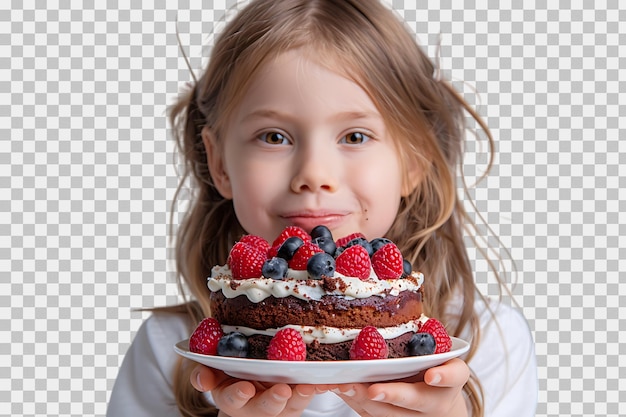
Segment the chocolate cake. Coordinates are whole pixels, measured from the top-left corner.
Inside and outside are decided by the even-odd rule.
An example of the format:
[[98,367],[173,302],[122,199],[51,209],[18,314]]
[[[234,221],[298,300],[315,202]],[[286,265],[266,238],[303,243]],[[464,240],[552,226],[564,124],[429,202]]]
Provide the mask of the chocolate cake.
[[[256,236],[246,236],[234,245],[226,265],[214,267],[209,280],[211,316],[222,327],[224,335],[235,334],[247,343],[245,354],[238,355],[258,359],[268,359],[268,345],[282,329],[295,329],[301,336],[306,348],[306,360],[335,360],[393,358],[422,354],[414,345],[415,335],[428,319],[422,314],[423,274],[412,271],[393,242],[386,239],[379,239],[369,242],[359,232],[338,240],[328,247],[329,232],[323,227],[321,243],[316,229],[310,234],[296,227],[289,227],[271,244]],[[382,348],[370,357],[360,357],[350,351],[363,328],[373,328],[384,340]]]

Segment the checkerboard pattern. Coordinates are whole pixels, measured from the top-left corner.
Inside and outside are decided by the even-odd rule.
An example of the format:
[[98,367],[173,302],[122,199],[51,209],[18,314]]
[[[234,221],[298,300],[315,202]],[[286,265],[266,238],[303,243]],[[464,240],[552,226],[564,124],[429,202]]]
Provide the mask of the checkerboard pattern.
[[[75,416],[103,415],[122,358],[145,315],[133,309],[171,304],[179,300],[174,278],[168,214],[177,182],[173,146],[164,114],[190,75],[177,47],[176,22],[193,68],[199,72],[210,49],[211,36],[235,1],[160,0],[129,2],[6,0],[0,7],[0,416],[56,415]],[[444,73],[485,118],[496,140],[498,156],[491,176],[470,191],[479,211],[514,259],[513,293],[528,320],[536,342],[540,382],[538,416],[626,416],[626,333],[626,284],[620,283],[626,269],[626,54],[626,8],[616,0],[556,2],[528,2],[475,0],[413,1],[392,0],[391,5],[403,17]],[[469,139],[465,175],[471,185],[485,168],[484,141]],[[470,248],[480,289],[494,297],[498,291],[477,248]],[[490,243],[496,242],[484,224],[478,234]]]

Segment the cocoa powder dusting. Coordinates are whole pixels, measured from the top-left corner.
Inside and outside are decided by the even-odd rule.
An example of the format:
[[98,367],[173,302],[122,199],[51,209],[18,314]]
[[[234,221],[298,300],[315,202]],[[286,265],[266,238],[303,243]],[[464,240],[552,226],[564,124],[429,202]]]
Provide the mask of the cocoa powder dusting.
[[323,287],[326,292],[332,292],[336,290],[343,292],[347,289],[347,285],[342,279],[338,278],[323,276]]

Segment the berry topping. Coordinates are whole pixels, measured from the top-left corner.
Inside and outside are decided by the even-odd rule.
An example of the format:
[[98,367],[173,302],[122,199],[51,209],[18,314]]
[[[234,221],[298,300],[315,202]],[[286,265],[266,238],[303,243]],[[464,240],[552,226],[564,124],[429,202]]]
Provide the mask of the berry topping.
[[310,278],[315,279],[320,279],[324,276],[332,277],[334,273],[336,264],[335,265],[335,260],[332,256],[324,252],[314,254],[308,261],[307,264],[307,271]]
[[332,233],[327,227],[323,225],[319,225],[319,226],[314,227],[310,234],[312,239],[314,239],[320,237],[326,237],[331,239],[333,238]]
[[222,338],[223,334],[222,328],[217,320],[213,318],[206,318],[201,321],[192,334],[189,340],[189,348],[191,352],[207,355],[216,355],[218,347],[218,341]]
[[217,354],[220,356],[239,357],[243,358],[247,357],[248,349],[248,342],[246,337],[242,333],[236,332],[232,332],[220,338],[217,347]]
[[291,269],[296,270],[306,270],[308,260],[316,253],[321,253],[324,251],[316,245],[310,242],[306,242],[298,248],[293,257],[288,264]]
[[428,333],[432,335],[436,343],[436,348],[434,353],[442,353],[450,351],[452,344],[451,340],[443,324],[436,319],[430,317],[419,329],[420,332]]
[[340,238],[336,241],[336,245],[338,248],[344,246],[350,241],[356,238],[365,238],[365,237],[362,233],[358,232],[356,232],[344,237]]
[[361,330],[353,342],[349,351],[350,359],[357,360],[384,359],[388,358],[388,348],[384,339],[375,327],[371,326],[367,326]]
[[288,261],[292,259],[295,253],[304,243],[303,239],[297,236],[290,236],[282,243],[278,249],[277,256],[284,259]]
[[388,243],[392,243],[392,241],[386,238],[374,238],[370,243],[374,252],[375,252],[383,246]]
[[412,266],[410,262],[408,260],[404,259],[403,262],[403,273],[402,277],[404,278],[412,274]]
[[256,247],[243,242],[237,242],[232,248],[228,260],[228,264],[232,272],[233,279],[240,279],[257,278],[261,276],[263,265],[266,259],[267,254]]
[[351,240],[344,245],[344,249],[351,246],[359,245],[364,247],[367,251],[369,256],[371,257],[373,253],[373,250],[371,245],[369,241],[363,237],[358,237]]
[[334,256],[336,249],[336,245],[332,237],[322,236],[314,238],[313,237],[312,243],[313,243],[320,247],[322,250],[330,255]]
[[238,241],[249,245],[255,247],[260,251],[267,254],[270,248],[269,244],[266,240],[259,236],[255,235],[245,235]]
[[371,264],[369,256],[366,249],[359,245],[355,245],[344,250],[336,259],[336,271],[341,274],[351,277],[356,277],[362,280],[366,280],[369,278],[371,269]]
[[271,246],[267,253],[267,257],[268,259],[279,256],[278,255],[278,252],[279,246]]
[[296,226],[289,226],[282,230],[280,235],[276,238],[272,244],[273,247],[277,247],[281,245],[288,238],[292,236],[296,236],[301,238],[304,242],[311,241],[311,237],[303,228]]
[[267,359],[272,360],[297,361],[302,361],[306,360],[306,346],[300,333],[296,330],[292,328],[286,328],[277,332],[270,342],[268,348],[267,355]]
[[278,257],[274,257],[265,261],[262,268],[262,274],[264,277],[273,279],[280,280],[286,277],[288,269],[288,264],[286,260]]
[[411,356],[420,356],[432,354],[436,351],[436,343],[433,336],[429,333],[421,332],[413,335],[408,344],[408,354]]
[[372,257],[372,266],[379,279],[395,279],[400,278],[403,272],[403,258],[401,252],[394,243],[387,243],[374,253]]

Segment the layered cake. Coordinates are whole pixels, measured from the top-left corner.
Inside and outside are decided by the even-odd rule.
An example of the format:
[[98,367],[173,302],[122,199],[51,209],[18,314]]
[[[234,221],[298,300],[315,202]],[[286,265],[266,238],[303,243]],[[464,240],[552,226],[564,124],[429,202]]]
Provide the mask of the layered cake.
[[296,226],[287,227],[271,244],[258,236],[247,235],[233,246],[226,265],[214,267],[209,281],[211,317],[200,324],[190,339],[190,350],[201,353],[264,359],[329,361],[334,360],[393,358],[444,352],[450,349],[450,340],[439,322],[425,317],[422,312],[423,274],[414,271],[393,242],[382,237],[368,242],[360,232],[335,240],[325,226],[316,227],[310,234]]

